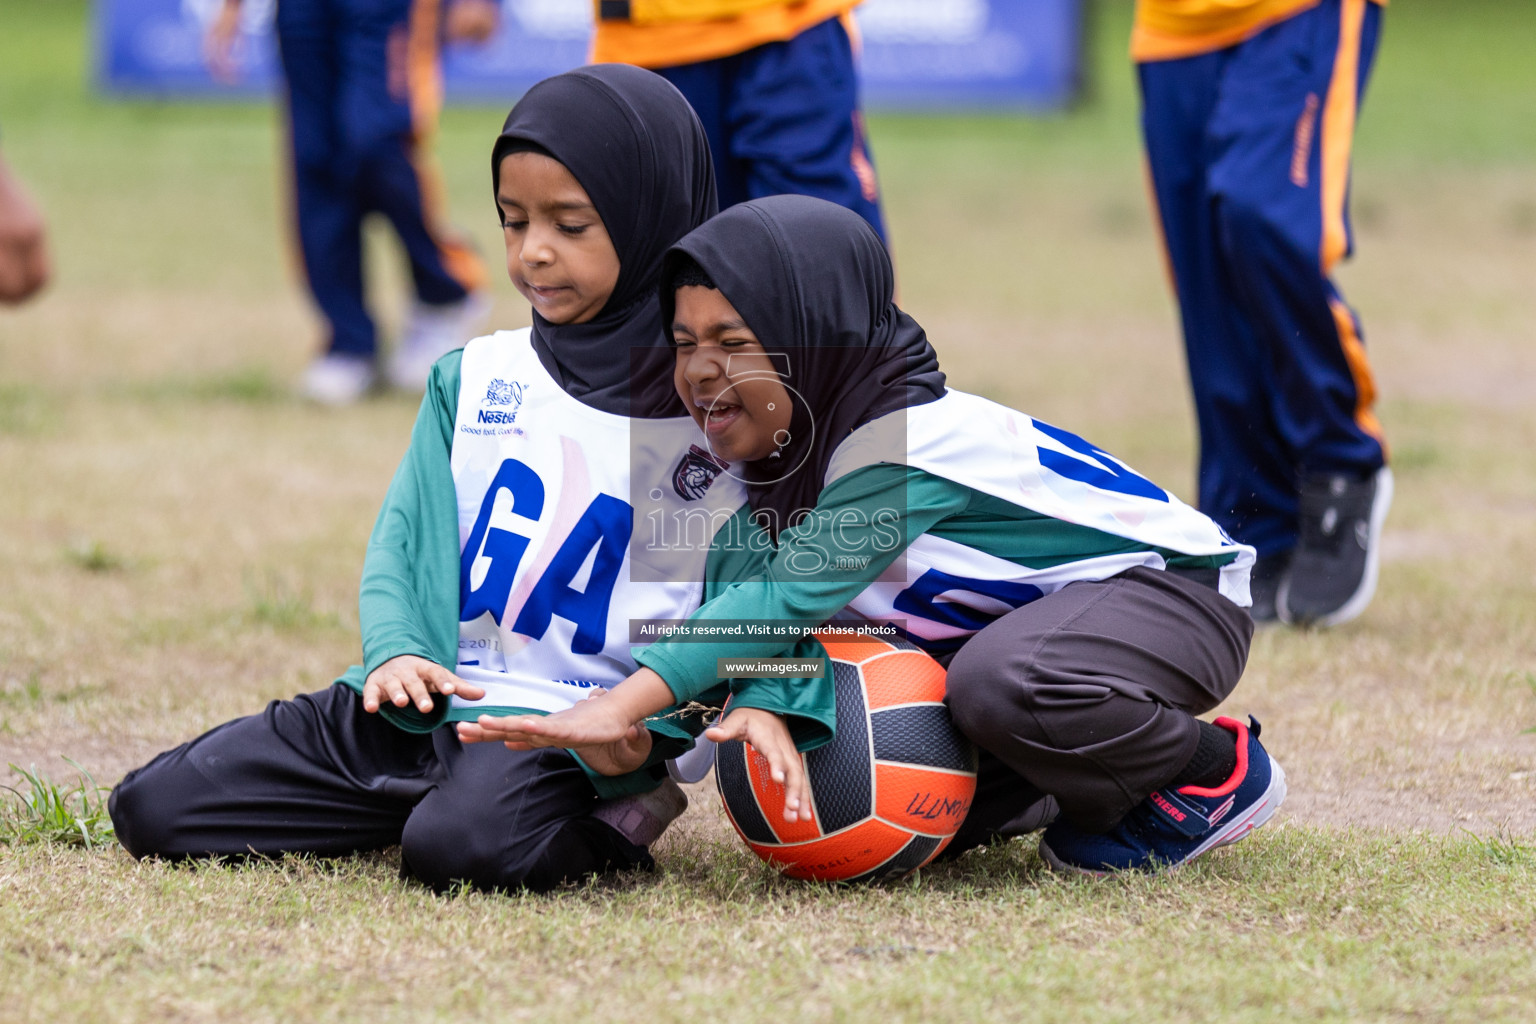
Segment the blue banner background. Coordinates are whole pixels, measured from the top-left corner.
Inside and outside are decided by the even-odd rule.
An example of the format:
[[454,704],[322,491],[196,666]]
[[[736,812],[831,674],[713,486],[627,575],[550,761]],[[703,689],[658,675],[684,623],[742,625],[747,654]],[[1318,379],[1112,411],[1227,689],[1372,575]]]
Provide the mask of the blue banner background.
[[[1078,84],[1081,64],[1082,0],[867,0],[857,14],[865,42],[861,65],[865,105],[873,109],[1060,108],[1072,99]],[[203,33],[222,0],[103,0],[96,6],[96,69],[100,87],[111,93],[168,97],[246,96],[271,93],[280,73],[270,24],[275,0],[244,0],[240,83],[228,86],[213,81],[202,62]],[[502,24],[495,37],[482,47],[451,47],[444,55],[444,70],[448,99],[509,101],[537,80],[586,62],[593,4],[588,0],[503,0]]]

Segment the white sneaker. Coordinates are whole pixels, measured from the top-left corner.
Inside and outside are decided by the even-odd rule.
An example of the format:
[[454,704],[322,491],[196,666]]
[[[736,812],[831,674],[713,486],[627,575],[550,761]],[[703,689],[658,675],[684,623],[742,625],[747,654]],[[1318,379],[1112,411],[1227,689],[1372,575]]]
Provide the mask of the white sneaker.
[[432,366],[442,356],[464,345],[476,335],[491,306],[489,298],[481,292],[471,292],[458,302],[436,305],[413,302],[399,345],[390,359],[387,369],[388,383],[399,389],[420,392],[424,389]]
[[377,383],[377,371],[371,357],[330,353],[315,359],[305,370],[299,385],[299,394],[306,399],[327,406],[343,406],[355,403],[367,395]]

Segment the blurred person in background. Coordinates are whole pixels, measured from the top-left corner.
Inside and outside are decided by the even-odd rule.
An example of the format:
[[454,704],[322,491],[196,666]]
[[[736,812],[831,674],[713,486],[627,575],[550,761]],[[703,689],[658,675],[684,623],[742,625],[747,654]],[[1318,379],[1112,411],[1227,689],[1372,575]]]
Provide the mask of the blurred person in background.
[[45,222],[39,210],[18,178],[14,176],[4,158],[0,154],[0,304],[18,304],[33,296],[45,286],[49,279],[51,270],[47,247]]
[[[364,302],[362,222],[366,214],[383,213],[398,234],[408,259],[415,295],[402,335],[384,373],[391,385],[420,392],[435,359],[469,340],[490,306],[482,291],[487,277],[479,256],[444,225],[444,191],[426,149],[442,104],[440,50],[443,40],[483,42],[498,26],[498,8],[494,0],[278,0],[275,21],[286,87],[297,234],[310,290],[330,329],[325,351],[306,369],[299,388],[305,397],[329,406],[354,403],[376,387],[380,376],[375,325]],[[228,82],[236,76],[235,48],[241,29],[241,0],[225,0],[206,38],[206,56],[214,76]]]
[[1375,592],[1381,530],[1393,489],[1375,406],[1376,390],[1359,320],[1329,276],[1353,247],[1348,202],[1351,149],[1358,107],[1369,77],[1379,36],[1384,0],[1138,0],[1131,50],[1139,69],[1147,159],[1179,305],[1200,432],[1199,508],[1260,555],[1252,579],[1253,618],[1331,627],[1361,614]]
[[859,104],[855,55],[857,35],[851,12],[862,0],[595,0],[594,61],[632,63],[660,73],[684,94],[704,124],[713,157],[721,208],[769,195],[803,194],[831,201],[859,213],[885,241],[878,185]]

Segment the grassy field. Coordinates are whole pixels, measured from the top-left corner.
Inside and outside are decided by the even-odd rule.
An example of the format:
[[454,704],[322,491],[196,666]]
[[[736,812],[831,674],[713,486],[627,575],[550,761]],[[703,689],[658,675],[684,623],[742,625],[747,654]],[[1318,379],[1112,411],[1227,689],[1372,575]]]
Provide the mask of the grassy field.
[[[1362,620],[1334,633],[1263,632],[1228,712],[1258,714],[1293,789],[1274,826],[1176,876],[1086,884],[1045,874],[1029,840],[978,853],[899,885],[851,893],[778,881],[739,846],[707,790],[658,848],[659,875],[541,897],[434,896],[397,880],[394,853],[343,863],[185,869],[134,863],[118,850],[24,841],[17,803],[0,793],[0,1021],[578,1019],[866,1020],[1528,1020],[1536,1015],[1536,626],[1536,234],[1536,6],[1487,0],[1393,3],[1357,143],[1355,187],[1359,258],[1340,278],[1367,325],[1398,480],[1378,598]],[[415,413],[413,400],[390,396],[338,414],[305,407],[288,394],[318,335],[287,255],[278,121],[265,105],[105,102],[87,88],[85,5],[73,0],[0,0],[0,143],[50,216],[58,280],[39,303],[0,315],[0,760],[72,785],[72,758],[106,785],[162,749],[268,700],[323,686],[358,655],[355,589],[366,535]],[[1102,3],[1094,27],[1095,93],[1078,111],[1051,119],[872,117],[904,304],[929,328],[954,383],[1078,429],[1189,498],[1194,436],[1177,327],[1146,205],[1125,41],[1129,4]],[[437,143],[456,219],[499,259],[484,160],[504,109],[452,108]],[[399,261],[381,233],[370,250],[383,322],[399,320]],[[526,307],[501,284],[496,323],[525,324]]]

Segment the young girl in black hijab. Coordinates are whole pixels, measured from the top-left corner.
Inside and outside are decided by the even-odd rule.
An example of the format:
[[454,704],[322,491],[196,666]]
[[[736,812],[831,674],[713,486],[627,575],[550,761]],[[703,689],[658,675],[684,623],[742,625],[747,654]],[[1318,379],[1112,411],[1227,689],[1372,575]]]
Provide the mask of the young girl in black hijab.
[[[1240,837],[1269,818],[1285,793],[1283,774],[1257,741],[1257,730],[1227,718],[1208,724],[1193,717],[1220,704],[1241,677],[1253,626],[1245,610],[1253,550],[1232,541],[1214,523],[1092,444],[1066,431],[974,396],[948,389],[922,328],[893,304],[891,266],[881,243],[861,220],[830,204],[800,197],[776,197],[736,206],[689,235],[668,254],[662,274],[662,314],[672,327],[676,357],[674,385],[708,435],[712,451],[746,482],[752,508],[777,545],[760,574],[706,603],[696,615],[710,619],[798,619],[813,627],[843,610],[900,627],[914,644],[949,663],[948,698],[956,723],[984,752],[976,802],[952,850],[1050,825],[1041,852],[1054,866],[1093,871],[1177,864]],[[771,656],[770,645],[663,642],[639,653],[643,669],[602,702],[507,733],[518,744],[591,741],[622,729],[662,704],[694,695],[713,677],[714,658]],[[743,707],[708,735],[753,742],[787,786],[786,818],[810,820],[816,811],[793,746],[777,716]]]
[[[463,881],[484,888],[547,888],[594,872],[650,865],[646,846],[679,808],[675,785],[652,798],[665,774],[659,760],[686,745],[686,734],[671,722],[580,752],[600,776],[565,751],[514,752],[495,745],[465,746],[445,723],[481,714],[559,710],[620,681],[636,668],[627,639],[630,618],[684,615],[701,599],[704,552],[630,555],[637,499],[647,514],[699,509],[728,516],[744,500],[741,488],[702,453],[703,438],[668,382],[671,361],[655,286],[663,252],[716,211],[710,156],[702,129],[682,96],[660,76],[632,67],[606,64],[542,81],[514,107],[492,153],[493,184],[512,283],[533,305],[533,327],[480,338],[436,363],[411,439],[370,538],[359,597],[364,659],[327,690],[271,704],[265,713],[226,724],[129,774],[110,798],[117,834],[133,856],[335,855],[401,845],[405,870],[441,890]],[[685,477],[688,487],[655,487]]]

